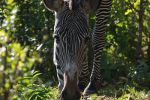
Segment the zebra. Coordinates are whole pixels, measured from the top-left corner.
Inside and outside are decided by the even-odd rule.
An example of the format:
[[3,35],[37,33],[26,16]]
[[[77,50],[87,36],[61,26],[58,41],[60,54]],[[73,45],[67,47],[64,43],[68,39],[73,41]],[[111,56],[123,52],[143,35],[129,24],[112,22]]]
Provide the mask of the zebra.
[[[105,43],[104,35],[106,27],[106,22],[107,22],[110,11],[111,5],[112,0],[93,0],[95,1],[89,0],[43,0],[45,7],[50,10],[55,12],[54,38],[54,47],[53,60],[56,67],[58,80],[59,82],[58,86],[59,90],[59,100],[79,100],[81,96],[79,87],[84,89],[83,95],[84,94],[85,95],[90,92],[92,91],[96,91],[97,89],[101,87],[101,83],[102,79],[100,72],[100,63],[102,51]],[[96,21],[94,30],[92,34],[91,35],[88,29],[88,19],[87,14],[91,12],[96,12]],[[93,56],[93,64],[92,73],[90,70],[88,64],[88,59],[87,55],[88,51],[88,44],[90,39],[92,40]]]

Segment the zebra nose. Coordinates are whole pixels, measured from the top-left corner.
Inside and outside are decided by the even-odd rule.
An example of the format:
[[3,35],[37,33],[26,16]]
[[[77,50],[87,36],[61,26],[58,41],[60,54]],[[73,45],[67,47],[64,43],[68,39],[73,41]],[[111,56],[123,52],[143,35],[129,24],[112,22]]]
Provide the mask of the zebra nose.
[[65,72],[64,75],[64,87],[61,94],[61,98],[64,100],[79,100],[81,96],[79,89],[77,85],[77,73],[75,73],[75,76],[72,80],[70,77],[68,74],[69,74],[69,72]]
[[80,100],[81,95],[79,91],[71,92],[66,91],[68,90],[64,90],[61,95],[62,100]]

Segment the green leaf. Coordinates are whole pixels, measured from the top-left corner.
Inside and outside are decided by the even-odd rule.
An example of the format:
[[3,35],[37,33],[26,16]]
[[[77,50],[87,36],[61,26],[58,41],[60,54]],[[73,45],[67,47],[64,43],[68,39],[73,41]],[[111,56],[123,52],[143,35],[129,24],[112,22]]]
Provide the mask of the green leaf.
[[131,13],[133,12],[131,11],[133,10],[129,9],[125,12],[125,15],[127,15]]

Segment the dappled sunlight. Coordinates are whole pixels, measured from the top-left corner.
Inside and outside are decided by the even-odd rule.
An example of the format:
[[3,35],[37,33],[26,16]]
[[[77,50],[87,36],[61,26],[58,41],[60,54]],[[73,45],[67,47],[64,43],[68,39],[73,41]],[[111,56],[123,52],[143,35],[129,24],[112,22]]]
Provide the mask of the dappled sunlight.
[[[58,86],[57,74],[56,69],[53,63],[53,44],[54,40],[53,35],[55,18],[54,20],[54,13],[47,10],[45,8],[42,0],[1,0],[0,3],[0,100],[57,100],[58,94],[59,96],[57,84]],[[106,82],[105,86],[100,88],[97,92],[89,96],[92,100],[150,100],[150,20],[150,0],[113,0],[112,8],[106,33],[105,38],[106,44],[101,57],[101,76],[104,80]],[[93,13],[89,15],[89,31],[93,32],[92,31],[95,24],[96,17]],[[91,56],[92,48],[89,42],[89,49],[90,49],[88,61],[89,61],[89,65],[93,65],[93,57]]]

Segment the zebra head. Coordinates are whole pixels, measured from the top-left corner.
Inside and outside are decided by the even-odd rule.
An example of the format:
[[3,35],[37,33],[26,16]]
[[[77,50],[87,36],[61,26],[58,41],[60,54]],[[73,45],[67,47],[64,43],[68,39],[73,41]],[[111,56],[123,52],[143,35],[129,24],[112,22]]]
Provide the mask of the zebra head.
[[54,58],[53,56],[54,64],[56,65],[58,80],[59,80],[60,100],[79,100],[80,96],[80,93],[78,87],[79,77],[81,73],[83,66],[87,66],[87,48],[88,32],[88,28],[87,17],[83,8],[82,7],[83,0],[44,0],[44,3],[47,8],[51,10],[55,11],[55,17],[54,36]]

